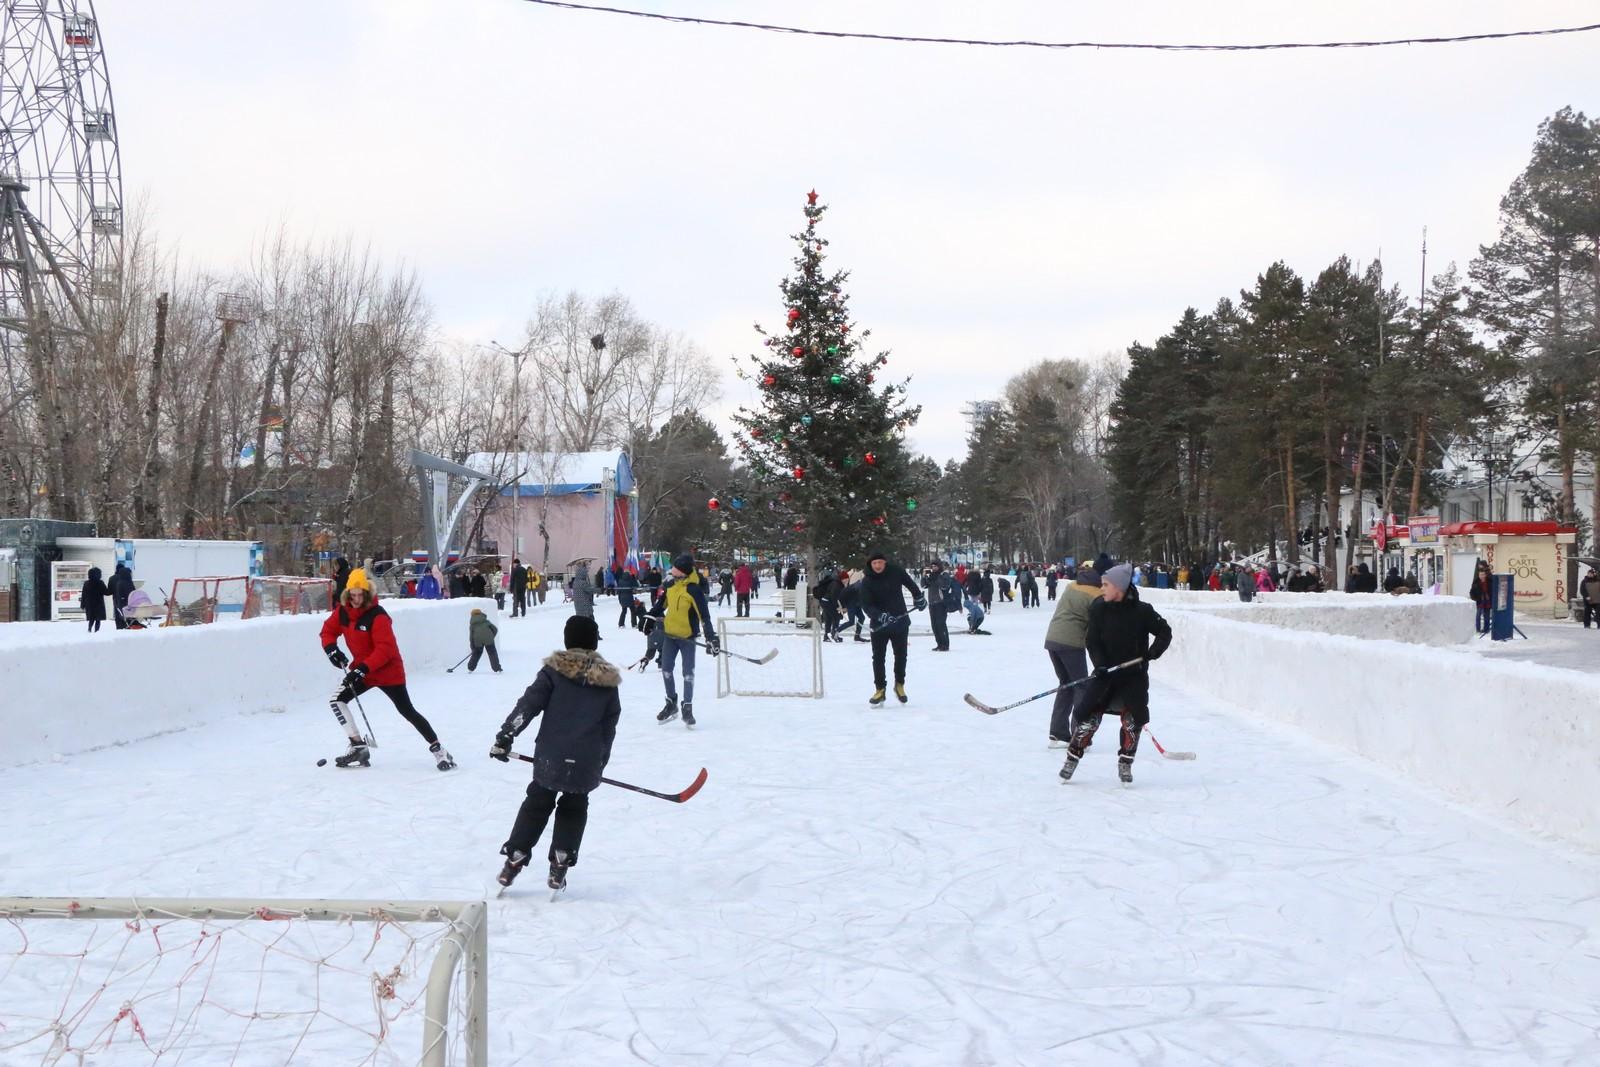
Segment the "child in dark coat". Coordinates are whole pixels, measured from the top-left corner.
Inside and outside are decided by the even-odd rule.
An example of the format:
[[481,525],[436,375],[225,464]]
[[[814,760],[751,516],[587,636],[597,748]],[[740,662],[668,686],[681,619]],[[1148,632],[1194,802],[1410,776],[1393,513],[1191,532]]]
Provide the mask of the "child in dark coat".
[[471,651],[466,670],[473,672],[486,651],[493,673],[501,673],[501,667],[495,642],[498,630],[482,610],[474,608],[469,615],[469,640]]
[[575,616],[567,620],[564,635],[565,650],[550,655],[501,728],[490,751],[491,757],[508,763],[515,738],[534,718],[544,713],[535,745],[533,778],[501,854],[507,859],[497,879],[502,886],[510,886],[528,861],[552,813],[555,818],[548,858],[550,863],[548,885],[556,891],[565,887],[566,870],[576,863],[587,819],[588,794],[597,788],[610,755],[620,713],[620,672],[598,654],[599,630],[592,617]]

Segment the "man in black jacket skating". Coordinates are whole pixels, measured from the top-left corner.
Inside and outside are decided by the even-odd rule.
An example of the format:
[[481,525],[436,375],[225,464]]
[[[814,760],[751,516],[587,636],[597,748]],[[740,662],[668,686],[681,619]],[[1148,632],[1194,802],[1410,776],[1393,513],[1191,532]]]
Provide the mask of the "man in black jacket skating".
[[602,772],[608,762],[620,713],[620,672],[598,654],[599,630],[592,617],[574,616],[566,621],[563,650],[551,654],[495,737],[490,756],[508,763],[514,738],[543,712],[535,747],[533,777],[510,834],[500,852],[507,859],[497,881],[508,887],[526,864],[553,811],[556,817],[549,852],[549,887],[564,889],[566,870],[576,863],[587,820],[588,794],[599,786]]
[[[1120,712],[1121,730],[1118,758],[1118,776],[1125,785],[1132,782],[1131,769],[1143,728],[1150,721],[1148,663],[1160,657],[1172,641],[1171,627],[1150,605],[1140,600],[1132,581],[1132,568],[1126,564],[1112,567],[1102,580],[1102,596],[1089,607],[1086,649],[1095,669],[1075,717],[1075,730],[1059,777],[1068,782],[1099,727],[1102,715],[1109,710]],[[1109,669],[1131,660],[1143,660],[1139,664],[1113,672]]]
[[875,706],[885,703],[887,690],[885,664],[887,648],[892,645],[894,652],[895,694],[902,704],[909,700],[904,687],[909,615],[901,589],[908,590],[912,596],[915,610],[923,610],[928,605],[917,584],[900,565],[889,562],[883,552],[875,552],[869,557],[867,570],[861,582],[861,606],[870,624],[875,692],[869,703]]

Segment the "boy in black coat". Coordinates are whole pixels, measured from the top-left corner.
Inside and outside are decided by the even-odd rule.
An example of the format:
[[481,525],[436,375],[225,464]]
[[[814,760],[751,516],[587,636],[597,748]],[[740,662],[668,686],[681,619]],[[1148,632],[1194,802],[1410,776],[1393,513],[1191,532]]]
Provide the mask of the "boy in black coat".
[[868,568],[861,583],[861,605],[871,628],[872,655],[875,692],[869,703],[877,707],[886,701],[886,651],[892,645],[894,656],[895,692],[900,703],[908,702],[905,686],[909,615],[901,590],[911,593],[915,610],[923,610],[928,606],[921,590],[899,564],[890,563],[882,552],[875,552],[869,557]]
[[620,713],[620,672],[598,654],[599,628],[591,617],[575,616],[567,620],[564,635],[566,650],[552,653],[500,729],[489,755],[507,763],[515,737],[536,717],[544,713],[535,746],[533,778],[501,854],[507,859],[497,879],[502,886],[509,886],[525,866],[553,811],[555,820],[548,857],[550,864],[549,887],[564,889],[566,870],[576,863],[587,819],[588,794],[596,788],[609,758]]
[[[1120,712],[1121,728],[1118,764],[1119,779],[1126,785],[1132,782],[1131,769],[1143,728],[1150,721],[1148,663],[1160,657],[1171,643],[1172,629],[1151,605],[1142,601],[1132,583],[1132,567],[1124,564],[1111,568],[1102,581],[1102,596],[1089,607],[1086,649],[1095,669],[1074,719],[1074,730],[1060,778],[1068,782],[1099,726],[1103,714],[1109,710]],[[1145,662],[1110,674],[1110,668],[1135,659]]]

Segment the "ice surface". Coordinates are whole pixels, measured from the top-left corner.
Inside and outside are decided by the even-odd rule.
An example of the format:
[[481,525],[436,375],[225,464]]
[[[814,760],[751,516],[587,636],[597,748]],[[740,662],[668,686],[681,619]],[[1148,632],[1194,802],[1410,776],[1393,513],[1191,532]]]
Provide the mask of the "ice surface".
[[[716,700],[703,678],[696,731],[653,723],[662,694],[658,675],[628,674],[610,775],[660,789],[679,790],[705,765],[710,783],[683,807],[605,787],[593,797],[587,838],[565,898],[551,905],[535,870],[503,900],[490,900],[490,1063],[809,1064],[1512,1064],[1600,1062],[1600,855],[1524,836],[1444,801],[1393,773],[1280,725],[1258,722],[1167,684],[1177,663],[1156,665],[1153,728],[1167,747],[1198,751],[1196,763],[1165,762],[1146,744],[1130,790],[1115,784],[1109,724],[1070,786],[1057,782],[1060,753],[1045,749],[1049,700],[988,718],[961,703],[964,690],[999,704],[1054,684],[1041,644],[1048,611],[1000,605],[986,624],[995,637],[954,637],[949,654],[913,640],[908,705],[871,709],[868,646],[829,645],[825,701]],[[341,745],[322,701],[297,701],[281,715],[221,715],[198,727],[55,762],[0,769],[0,894],[483,898],[528,775],[484,756],[496,728],[559,635],[564,612],[555,604],[500,625],[505,674],[413,670],[413,695],[462,764],[453,774],[435,772],[422,744],[376,694],[365,703],[383,742],[368,772],[314,767]],[[638,658],[643,641],[601,613],[604,654],[619,664]],[[1219,693],[1256,653],[1245,644],[1212,677]],[[0,970],[0,1004],[16,994],[16,979]]]

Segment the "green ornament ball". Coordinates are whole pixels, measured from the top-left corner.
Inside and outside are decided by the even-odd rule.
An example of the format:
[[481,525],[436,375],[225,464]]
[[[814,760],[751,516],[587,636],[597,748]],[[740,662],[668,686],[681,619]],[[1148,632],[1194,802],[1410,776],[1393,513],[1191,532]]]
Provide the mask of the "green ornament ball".
[[836,373],[830,376],[829,381],[832,386],[841,386],[844,382],[844,375]]
[[918,506],[917,500],[913,498],[908,498],[906,502],[906,507],[908,511],[915,511]]
[[800,421],[803,425],[808,427],[812,425],[813,421],[813,417],[808,414],[802,416]]
[[827,353],[830,355],[837,355],[839,351],[838,345],[830,345],[827,349]]

